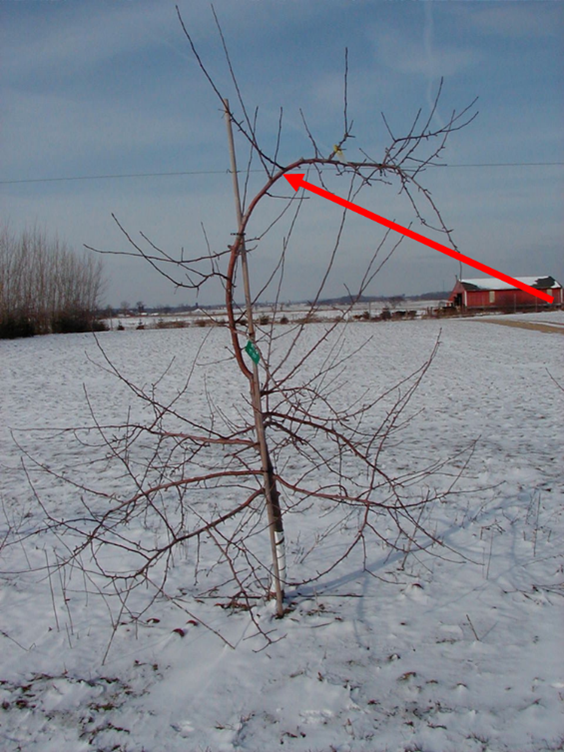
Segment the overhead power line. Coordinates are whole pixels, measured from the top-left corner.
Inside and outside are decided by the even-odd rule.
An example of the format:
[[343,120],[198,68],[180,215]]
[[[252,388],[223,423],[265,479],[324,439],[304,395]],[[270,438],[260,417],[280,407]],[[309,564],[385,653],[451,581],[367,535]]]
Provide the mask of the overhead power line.
[[[0,185],[5,185],[78,181],[105,180],[164,177],[190,176],[199,175],[226,175],[232,172],[228,169],[223,170],[204,170],[146,173],[133,173],[60,177],[39,178],[4,180],[0,180]],[[543,167],[564,166],[564,162],[552,161],[554,162],[528,162],[492,163],[435,164],[431,166],[443,169],[456,168],[482,168]],[[263,172],[257,169],[250,172]]]
[[119,174],[95,175],[64,177],[39,178],[8,180],[0,180],[0,184],[42,183],[52,182],[75,181],[82,181],[112,179],[135,178],[166,177],[219,174],[229,174],[231,170],[224,170],[179,171],[173,172],[141,173]]
[[552,161],[554,162],[523,162],[501,163],[486,163],[464,164],[454,164],[434,165],[432,166],[451,168],[467,168],[512,167],[532,167],[555,166],[564,166],[564,162]]

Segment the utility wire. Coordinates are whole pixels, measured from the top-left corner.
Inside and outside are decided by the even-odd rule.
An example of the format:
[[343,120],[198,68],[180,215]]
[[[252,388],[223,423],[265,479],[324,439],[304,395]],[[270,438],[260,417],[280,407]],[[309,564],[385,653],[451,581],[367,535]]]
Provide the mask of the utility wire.
[[437,167],[470,168],[505,167],[529,167],[552,166],[564,166],[564,162],[553,161],[555,162],[524,162],[502,163],[486,163],[464,164],[446,164],[432,165]]
[[[0,180],[0,185],[6,185],[55,182],[76,181],[109,180],[135,178],[170,177],[179,176],[208,175],[226,175],[232,172],[228,169],[223,170],[210,170],[188,171],[120,174],[95,175],[64,177],[39,178],[12,180]],[[430,166],[444,169],[449,168],[495,168],[518,167],[533,167],[564,166],[564,162],[529,162],[495,163],[435,164]],[[249,172],[263,172],[259,168]]]
[[[115,174],[65,177],[39,178],[15,180],[0,180],[0,184],[43,183],[52,182],[75,181],[83,181],[107,179],[140,178],[181,176],[194,175],[229,174],[231,170],[213,170],[191,171],[169,172],[147,173]],[[260,170],[253,170],[256,172]]]

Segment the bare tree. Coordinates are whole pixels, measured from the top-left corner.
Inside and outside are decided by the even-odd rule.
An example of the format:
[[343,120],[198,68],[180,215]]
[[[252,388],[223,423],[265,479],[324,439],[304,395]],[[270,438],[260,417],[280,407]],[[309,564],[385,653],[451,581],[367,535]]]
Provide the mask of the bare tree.
[[0,336],[7,337],[65,331],[88,331],[94,326],[103,286],[103,275],[102,262],[90,254],[79,256],[65,244],[56,239],[51,239],[38,229],[25,230],[17,237],[5,227],[0,233]]
[[[231,389],[240,395],[237,405],[220,405],[215,390],[205,391],[208,417],[194,416],[184,409],[184,397],[196,388],[196,366],[205,351],[205,338],[184,384],[171,399],[160,396],[157,388],[145,389],[129,381],[100,350],[108,372],[124,383],[146,406],[151,416],[144,422],[129,422],[119,427],[102,425],[92,407],[93,424],[82,440],[93,442],[121,467],[130,490],[108,488],[106,483],[94,489],[75,479],[85,510],[74,518],[56,519],[44,505],[48,524],[58,531],[67,551],[60,564],[78,562],[93,576],[112,582],[124,609],[129,595],[139,583],[151,584],[155,596],[164,594],[175,553],[191,547],[195,588],[199,580],[200,546],[212,544],[217,550],[217,566],[226,574],[216,579],[212,592],[229,594],[229,603],[245,606],[253,616],[253,599],[275,594],[277,616],[285,614],[284,589],[325,576],[354,552],[366,552],[372,544],[406,555],[421,546],[440,543],[424,523],[427,507],[447,497],[461,472],[460,467],[446,479],[440,476],[446,461],[389,473],[383,460],[398,446],[400,432],[408,418],[408,407],[435,354],[382,393],[350,398],[345,387],[348,359],[354,355],[347,343],[344,319],[309,326],[335,265],[345,230],[346,212],[342,214],[335,240],[305,317],[280,328],[277,324],[288,252],[305,200],[289,191],[284,176],[296,170],[314,170],[322,185],[329,170],[348,179],[348,198],[355,198],[361,189],[397,182],[420,223],[437,228],[453,240],[427,187],[421,182],[424,170],[436,163],[450,135],[474,119],[473,104],[451,114],[446,124],[434,125],[442,84],[429,114],[417,113],[405,136],[398,136],[388,127],[389,143],[378,160],[361,150],[362,161],[345,161],[342,150],[353,135],[347,100],[348,60],[345,54],[342,136],[329,155],[323,153],[302,112],[302,118],[312,153],[283,164],[279,158],[283,119],[282,110],[274,146],[270,151],[259,142],[256,113],[250,113],[243,99],[219,22],[218,29],[237,102],[236,112],[217,87],[178,12],[180,24],[197,63],[225,111],[229,134],[233,128],[248,152],[241,197],[233,149],[232,173],[235,179],[237,227],[234,240],[226,250],[213,251],[207,242],[204,251],[189,258],[168,253],[142,233],[139,242],[114,218],[130,246],[124,253],[141,257],[174,284],[197,294],[204,285],[219,281],[224,290],[231,355],[239,368],[239,378],[232,377]],[[287,572],[283,522],[315,504],[326,520],[314,539],[306,543],[301,560],[314,560],[316,550],[337,531],[347,530],[347,542],[329,564],[295,580]],[[285,222],[279,257],[265,285],[252,294],[248,257],[250,245],[255,253],[274,226]],[[350,310],[398,246],[387,231],[377,245],[351,297]],[[281,204],[265,231],[250,233],[259,211],[266,204]],[[255,320],[256,303],[267,290],[275,292],[271,315],[261,323]],[[248,193],[251,170],[257,162],[264,174],[263,184],[251,197]],[[270,557],[264,550],[262,531],[270,531]],[[124,555],[119,567],[112,566],[112,549]],[[151,528],[151,536],[139,535],[140,523]],[[243,299],[236,298],[242,277]]]

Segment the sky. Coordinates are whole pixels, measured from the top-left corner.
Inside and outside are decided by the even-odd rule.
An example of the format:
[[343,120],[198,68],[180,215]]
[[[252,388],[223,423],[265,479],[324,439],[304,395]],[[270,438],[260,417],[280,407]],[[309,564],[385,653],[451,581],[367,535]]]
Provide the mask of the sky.
[[[215,5],[247,111],[258,112],[258,140],[267,152],[274,152],[280,108],[284,118],[278,161],[286,165],[313,152],[303,125],[302,112],[321,150],[328,155],[343,134],[343,89],[345,48],[348,52],[348,115],[355,123],[344,155],[353,162],[362,158],[362,150],[380,160],[391,142],[381,112],[396,135],[406,135],[418,110],[428,114],[442,77],[445,83],[432,125],[443,126],[453,109],[461,110],[477,97],[475,121],[451,136],[437,166],[421,176],[461,252],[511,276],[553,276],[564,283],[564,2],[471,0],[431,2],[351,0],[215,0]],[[84,245],[111,252],[133,251],[113,216],[134,240],[143,242],[140,233],[173,256],[226,250],[237,230],[225,126],[219,101],[199,69],[178,20],[174,3],[162,0],[0,0],[0,219],[14,233],[36,226],[82,252]],[[319,197],[304,201],[286,253],[282,300],[307,300],[315,294],[334,245],[342,210]],[[197,293],[173,286],[142,259],[112,254],[104,256],[106,304],[143,301],[146,306],[212,303],[221,299],[221,289],[212,283]],[[365,291],[373,295],[415,294],[453,288],[460,263],[412,241],[403,242]],[[349,216],[324,294],[334,297],[354,288],[385,230],[364,218]],[[222,96],[228,97],[237,116],[241,114],[209,2],[178,0],[182,17]],[[447,244],[446,238],[420,225],[407,198],[393,181],[364,189],[357,201],[367,208]],[[277,264],[291,213],[253,247],[249,257],[253,290],[259,290]],[[280,198],[267,197],[256,212],[252,230],[259,238],[282,205]],[[248,198],[261,189],[266,179],[255,161],[248,179]],[[239,168],[247,166],[248,149],[242,138],[235,138]],[[327,176],[328,187],[346,197],[349,184]],[[291,187],[278,185],[276,195],[291,196]],[[481,276],[465,265],[462,277]],[[271,285],[262,298],[271,299],[275,292]]]

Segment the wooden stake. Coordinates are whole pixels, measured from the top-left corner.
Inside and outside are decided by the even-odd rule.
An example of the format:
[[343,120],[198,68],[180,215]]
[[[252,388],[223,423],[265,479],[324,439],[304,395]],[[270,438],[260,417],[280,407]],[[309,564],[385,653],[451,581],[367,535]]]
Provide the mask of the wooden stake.
[[[254,413],[255,429],[261,460],[265,498],[268,518],[273,568],[272,584],[277,604],[277,614],[280,618],[284,612],[284,586],[286,562],[283,523],[278,492],[265,435],[258,365],[253,359],[250,383],[251,399]],[[228,100],[224,99],[224,109],[227,129],[236,213],[239,231],[241,233],[243,218],[233,137],[231,116]],[[249,340],[255,344],[255,333],[246,248],[244,238],[241,238],[240,255],[246,310],[248,333]]]

